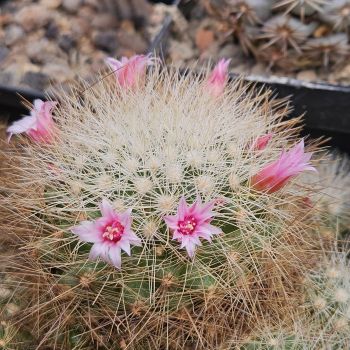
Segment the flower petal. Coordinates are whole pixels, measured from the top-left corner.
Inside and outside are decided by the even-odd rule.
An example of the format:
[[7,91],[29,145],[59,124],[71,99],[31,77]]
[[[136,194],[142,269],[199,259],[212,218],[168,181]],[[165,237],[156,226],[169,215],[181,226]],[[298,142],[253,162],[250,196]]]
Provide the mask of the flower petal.
[[121,223],[125,228],[127,230],[129,230],[131,226],[132,222],[132,216],[131,218],[132,209],[130,208],[123,213],[118,216]]
[[109,249],[109,259],[112,264],[113,265],[117,268],[120,269],[121,267],[121,248],[118,246],[114,246]]
[[166,216],[165,215],[164,220],[169,228],[173,230],[176,230],[178,227],[178,221],[179,221],[177,216]]
[[184,220],[185,217],[188,211],[188,209],[186,201],[184,197],[185,196],[182,196],[179,202],[177,217],[178,220],[180,221]]
[[71,232],[77,235],[81,241],[86,242],[94,243],[103,241],[102,236],[100,231],[96,226],[94,222],[90,221],[83,221],[78,225],[71,228]]
[[127,239],[130,243],[131,244],[137,246],[142,246],[142,242],[141,240],[133,231],[129,230],[130,231],[126,231],[123,235],[123,238],[121,239]]
[[92,247],[89,255],[89,259],[92,260],[96,260],[99,256],[103,261],[108,262],[108,253],[109,247],[107,244],[103,243],[95,243]]
[[131,254],[131,250],[130,243],[129,241],[125,239],[121,239],[117,244],[120,248],[126,252],[130,257]]
[[103,198],[102,201],[99,206],[102,216],[109,219],[113,219],[116,215],[111,203],[105,198]]
[[7,129],[7,133],[11,134],[10,138],[13,134],[17,134],[21,133],[26,132],[31,129],[36,127],[36,118],[32,116],[26,116],[21,119],[11,124]]

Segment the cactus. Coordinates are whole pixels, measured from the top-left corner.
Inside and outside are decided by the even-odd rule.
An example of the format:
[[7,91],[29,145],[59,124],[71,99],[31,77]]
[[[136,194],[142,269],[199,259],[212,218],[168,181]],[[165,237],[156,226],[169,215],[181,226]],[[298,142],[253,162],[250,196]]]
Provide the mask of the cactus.
[[[32,342],[36,348],[73,349],[218,349],[242,343],[251,330],[266,324],[293,324],[302,291],[301,281],[306,272],[315,267],[321,253],[321,245],[331,244],[333,240],[322,243],[316,233],[316,208],[305,204],[304,198],[314,192],[298,174],[305,171],[315,172],[309,158],[318,151],[315,145],[308,146],[309,152],[304,152],[304,142],[298,138],[299,119],[285,120],[289,110],[288,102],[272,99],[270,91],[256,91],[239,80],[227,85],[227,65],[221,61],[212,73],[203,72],[203,77],[190,74],[181,77],[178,71],[168,70],[149,57],[123,60],[115,72],[92,86],[79,85],[57,95],[58,104],[36,102],[29,116],[7,128],[11,135],[25,133],[17,137],[17,145],[8,148],[6,157],[11,174],[11,183],[0,200],[1,208],[7,208],[1,229],[15,249],[5,271],[4,286],[13,292],[10,302],[18,306],[13,316],[2,313],[3,319],[31,332]],[[146,74],[146,65],[153,65]]]
[[350,342],[349,334],[350,308],[350,294],[349,263],[346,252],[337,251],[332,254],[327,254],[319,266],[308,274],[305,284],[305,288],[306,298],[304,306],[304,318],[309,326],[307,329],[309,339],[313,339],[313,346],[317,345],[329,349],[344,349],[349,348]]
[[[317,168],[318,172],[316,176],[310,176],[306,172],[303,176],[305,181],[309,187],[317,186],[317,191],[310,196],[310,205],[315,206],[317,212],[319,212],[319,220],[323,222],[325,235],[330,231],[336,232],[339,239],[344,240],[349,232],[350,226],[350,175],[350,163],[347,156],[335,153],[322,156]],[[335,234],[330,232],[331,237]]]
[[[216,49],[219,59],[221,55],[220,50],[226,44],[238,42],[246,56],[253,56],[257,62],[262,62],[270,69],[282,70],[286,73],[298,71],[309,68],[315,68],[323,72],[327,72],[346,63],[349,53],[350,2],[346,0],[333,1],[325,0],[263,0],[259,1],[251,0],[197,0],[193,13],[193,23],[192,28],[196,29],[198,25],[198,13],[202,13],[201,18],[208,16],[201,22],[199,27],[212,32],[214,38],[213,45],[206,50],[199,48],[199,52],[194,51],[192,56],[188,54],[184,57],[185,62],[188,58],[198,59],[204,61],[213,57],[214,50]],[[174,29],[174,35],[173,40],[187,40],[196,41],[187,30],[183,30],[179,27]]]

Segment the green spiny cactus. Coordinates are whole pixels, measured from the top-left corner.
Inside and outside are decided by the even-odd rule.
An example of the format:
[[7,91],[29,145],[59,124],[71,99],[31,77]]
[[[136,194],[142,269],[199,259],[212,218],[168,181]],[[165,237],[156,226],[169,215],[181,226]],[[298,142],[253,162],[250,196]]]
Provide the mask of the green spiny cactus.
[[[302,179],[295,176],[304,170],[314,170],[309,161],[312,153],[304,153],[304,143],[297,138],[298,120],[283,120],[290,108],[284,101],[272,101],[270,92],[258,92],[238,81],[226,86],[228,65],[221,61],[212,73],[201,78],[190,74],[183,77],[156,64],[147,75],[143,73],[145,57],[138,56],[117,67],[116,80],[110,76],[91,86],[72,88],[72,92],[58,94],[59,104],[51,116],[52,103],[36,101],[30,117],[9,127],[9,133],[26,132],[19,145],[8,150],[13,185],[1,199],[1,207],[11,208],[2,230],[14,243],[15,251],[4,274],[10,278],[14,299],[22,303],[16,315],[7,318],[22,327],[30,325],[36,348],[73,349],[216,349],[244,340],[249,332],[262,322],[292,322],[301,291],[301,281],[307,269],[314,267],[320,253],[320,242],[315,233],[315,209],[302,200],[311,193]],[[33,117],[43,123],[33,128]]]

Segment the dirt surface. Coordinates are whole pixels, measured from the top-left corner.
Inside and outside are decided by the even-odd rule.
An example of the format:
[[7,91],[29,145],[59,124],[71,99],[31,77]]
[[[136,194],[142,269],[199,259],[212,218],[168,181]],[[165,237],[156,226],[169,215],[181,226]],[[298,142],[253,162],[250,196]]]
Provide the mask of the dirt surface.
[[0,6],[0,85],[28,87],[40,91],[46,90],[52,84],[65,84],[80,77],[87,79],[105,67],[104,59],[109,56],[118,57],[145,53],[153,36],[158,31],[163,18],[147,0],[12,0],[3,2]]

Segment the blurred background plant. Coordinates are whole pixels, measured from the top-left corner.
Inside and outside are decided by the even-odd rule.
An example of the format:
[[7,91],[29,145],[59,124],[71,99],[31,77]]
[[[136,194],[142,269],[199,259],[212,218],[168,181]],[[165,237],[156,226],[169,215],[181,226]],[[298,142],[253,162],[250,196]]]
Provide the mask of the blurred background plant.
[[239,73],[258,74],[264,75],[273,73],[308,80],[323,80],[331,82],[348,84],[350,80],[350,68],[348,64],[349,47],[350,2],[346,0],[333,1],[323,0],[195,0],[191,1],[183,1],[180,8],[184,11],[176,16],[169,47],[170,60],[176,63],[189,65],[197,60],[205,64],[208,60],[217,60],[223,57],[232,58],[232,70]]

